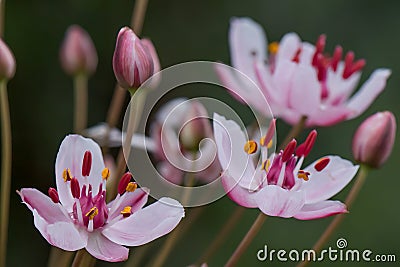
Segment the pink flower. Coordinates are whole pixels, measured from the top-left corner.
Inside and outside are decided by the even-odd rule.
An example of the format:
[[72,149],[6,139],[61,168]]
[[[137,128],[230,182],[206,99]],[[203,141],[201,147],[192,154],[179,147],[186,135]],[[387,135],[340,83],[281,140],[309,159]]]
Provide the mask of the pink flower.
[[113,262],[122,261],[128,258],[129,249],[123,246],[140,246],[172,231],[184,215],[184,210],[180,203],[170,198],[162,198],[155,203],[144,208],[143,207],[147,201],[149,190],[145,188],[136,189],[136,183],[130,181],[132,176],[128,173],[123,176],[119,185],[119,193],[114,200],[106,204],[106,188],[105,184],[110,174],[109,169],[105,168],[100,148],[95,142],[77,135],[69,135],[62,142],[56,160],[56,178],[57,190],[50,188],[48,197],[36,189],[30,188],[22,188],[19,193],[22,200],[33,213],[35,226],[46,240],[52,245],[68,251],[73,251],[85,248],[90,254],[99,259]]
[[367,118],[359,127],[354,135],[352,148],[354,157],[359,163],[362,163],[374,168],[378,168],[386,162],[392,151],[395,139],[396,131],[396,121],[394,115],[388,111],[379,112]]
[[[246,141],[245,134],[236,123],[216,114],[214,114],[214,134],[218,149],[218,156],[223,170],[222,177],[223,186],[231,199],[243,207],[258,208],[264,213],[270,216],[289,217],[294,217],[301,220],[315,219],[346,212],[346,206],[339,201],[327,200],[340,191],[349,183],[358,170],[358,166],[354,166],[352,163],[337,156],[327,156],[313,163],[304,169],[300,169],[304,159],[310,151],[315,141],[316,131],[311,132],[305,142],[296,148],[297,142],[293,139],[282,152],[268,157],[268,147],[264,147],[271,139],[272,135],[267,133],[268,140],[263,140],[264,145],[260,147],[254,140]],[[260,152],[262,165],[255,166],[253,157],[258,150]]]
[[117,80],[121,87],[128,89],[137,88],[161,68],[160,66],[157,54],[153,45],[149,39],[140,40],[130,28],[124,27],[119,32],[117,39],[113,57],[113,69]]
[[5,42],[0,37],[0,80],[6,79],[8,80],[14,77],[15,72],[16,68],[16,64],[14,56],[12,52]]
[[[343,49],[338,45],[331,56],[328,56],[324,50],[325,46],[325,35],[320,36],[315,46],[307,42],[303,42],[296,33],[285,34],[279,43],[271,43],[268,47],[270,52],[267,56],[267,41],[263,30],[260,25],[248,18],[234,18],[231,22],[229,38],[232,66],[245,74],[256,83],[268,101],[275,116],[282,118],[290,124],[294,124],[298,122],[301,116],[307,116],[307,125],[327,126],[356,117],[366,110],[378,95],[382,92],[391,73],[388,69],[376,69],[367,81],[362,85],[361,89],[352,96],[354,90],[359,81],[366,60],[356,60],[353,52],[348,52],[342,61]],[[217,72],[225,86],[236,96],[244,96],[251,95],[254,87],[248,85],[250,81],[244,81],[225,69],[217,65]],[[264,104],[261,98],[251,98],[249,104],[268,117],[268,108],[262,108]]]
[[95,72],[97,66],[98,60],[96,49],[91,38],[87,32],[78,25],[73,25],[68,28],[61,48],[60,53],[61,64],[65,72],[71,75],[76,75],[80,73],[91,74]]

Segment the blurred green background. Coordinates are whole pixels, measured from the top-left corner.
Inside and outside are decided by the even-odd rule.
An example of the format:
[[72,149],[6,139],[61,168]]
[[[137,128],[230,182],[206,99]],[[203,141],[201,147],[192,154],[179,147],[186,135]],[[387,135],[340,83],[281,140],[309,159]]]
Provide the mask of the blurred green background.
[[[361,117],[330,128],[319,129],[319,136],[316,147],[308,159],[312,160],[325,154],[336,154],[351,159],[351,138],[358,124],[367,116],[376,111],[389,110],[398,115],[400,111],[400,58],[399,54],[400,42],[400,1],[384,1],[343,0],[313,1],[309,0],[297,1],[249,1],[225,0],[185,1],[181,0],[157,1],[150,0],[142,34],[151,38],[157,49],[163,67],[194,60],[211,60],[229,63],[227,32],[230,18],[234,16],[249,16],[263,25],[270,41],[279,40],[284,33],[295,30],[304,40],[314,42],[322,32],[328,35],[327,50],[331,51],[336,44],[341,44],[345,50],[354,50],[357,57],[365,58],[368,62],[361,80],[365,81],[375,68],[386,67],[392,69],[393,73],[384,92]],[[12,192],[22,187],[35,187],[47,193],[48,186],[54,186],[54,163],[59,144],[63,138],[72,128],[73,89],[72,82],[60,69],[58,51],[66,29],[70,24],[79,24],[89,32],[96,46],[99,56],[98,70],[90,81],[89,124],[93,125],[104,120],[115,83],[111,62],[117,32],[121,27],[129,24],[134,1],[57,0],[11,1],[6,2],[6,18],[5,39],[13,51],[17,60],[17,74],[9,84],[9,93],[13,134],[13,159]],[[399,195],[400,181],[397,168],[400,145],[397,141],[392,156],[382,169],[371,173],[348,217],[326,247],[335,247],[336,238],[342,237],[347,239],[349,248],[368,249],[380,254],[395,254],[400,262],[400,230]],[[293,219],[269,218],[261,231],[241,260],[238,266],[264,266],[269,262],[257,262],[256,252],[266,244],[272,249],[305,249],[311,247],[332,218],[304,222]],[[12,193],[7,266],[46,266],[49,246],[34,227],[31,213],[21,202],[17,194]],[[236,205],[226,197],[209,206],[171,253],[166,266],[187,266],[199,257],[221,227]],[[247,210],[234,232],[210,262],[209,266],[222,266],[226,261],[257,215],[258,210]],[[288,128],[282,121],[278,126],[278,135],[283,138]],[[342,266],[341,262],[322,262],[312,266]],[[335,197],[343,200],[349,188]],[[278,266],[295,264],[275,262],[268,265]],[[153,248],[160,247],[162,239],[154,243]],[[111,264],[98,262],[97,266],[110,266]],[[351,266],[366,265],[354,261]],[[150,258],[158,252],[153,249]],[[134,247],[130,254],[135,257]],[[386,262],[384,266],[396,265]]]

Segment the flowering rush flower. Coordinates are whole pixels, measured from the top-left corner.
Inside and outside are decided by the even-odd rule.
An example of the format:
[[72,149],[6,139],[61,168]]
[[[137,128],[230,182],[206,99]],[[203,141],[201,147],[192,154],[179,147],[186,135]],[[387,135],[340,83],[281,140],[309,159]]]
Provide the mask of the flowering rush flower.
[[175,200],[168,198],[162,198],[155,203],[144,208],[143,207],[147,201],[149,190],[145,188],[137,188],[137,184],[131,181],[132,177],[129,172],[123,176],[118,186],[118,194],[114,200],[106,205],[106,182],[110,174],[109,168],[105,168],[100,148],[93,140],[76,135],[69,135],[62,142],[56,160],[56,179],[57,189],[49,188],[49,197],[34,188],[24,188],[19,191],[22,200],[33,213],[35,226],[46,240],[52,245],[68,251],[74,251],[84,248],[93,256],[99,259],[112,262],[122,261],[128,258],[129,249],[123,246],[138,246],[149,242],[172,231],[184,215],[184,210],[181,204]]
[[[351,96],[361,76],[361,71],[365,65],[365,59],[355,60],[355,55],[351,50],[343,57],[343,50],[341,46],[337,46],[331,56],[324,51],[326,36],[321,34],[315,45],[302,41],[296,33],[289,33],[283,36],[279,44],[275,42],[269,44],[267,50],[267,42],[265,34],[261,26],[249,18],[234,18],[231,22],[229,38],[232,66],[247,75],[252,81],[256,83],[268,101],[275,116],[283,119],[290,124],[296,124],[303,115],[307,117],[306,126],[327,126],[356,117],[366,110],[378,95],[382,92],[391,73],[389,69],[377,69],[355,94]],[[259,109],[264,105],[261,98],[252,98],[242,97],[252,94],[253,86],[249,86],[249,82],[239,78],[228,70],[217,65],[216,70],[221,80],[230,91],[239,99],[244,98],[262,114],[268,116],[265,108]]]
[[[305,142],[298,146],[294,139],[281,151],[268,157],[268,148],[274,132],[274,123],[272,123],[266,135],[262,137],[259,144],[253,140],[247,141],[244,133],[236,123],[215,113],[214,118],[214,135],[218,150],[218,157],[223,168],[222,179],[223,186],[229,197],[239,205],[250,208],[258,208],[267,215],[287,218],[292,217],[302,220],[310,220],[347,212],[345,205],[339,201],[327,200],[340,191],[349,183],[356,173],[359,166],[355,166],[350,162],[337,156],[325,156],[304,169],[301,168],[304,158],[308,155],[314,144],[317,134],[315,130],[311,131]],[[255,166],[253,160],[253,155],[260,150],[262,164]]]

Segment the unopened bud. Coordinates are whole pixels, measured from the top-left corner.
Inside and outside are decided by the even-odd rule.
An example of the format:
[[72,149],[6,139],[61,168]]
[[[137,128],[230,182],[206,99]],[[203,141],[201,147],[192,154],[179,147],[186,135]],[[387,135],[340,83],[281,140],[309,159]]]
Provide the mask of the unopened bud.
[[396,132],[396,123],[394,115],[388,111],[379,112],[369,117],[359,126],[353,138],[352,150],[355,160],[374,168],[379,168],[387,159],[391,153],[394,143]]
[[8,80],[12,78],[14,76],[16,68],[16,64],[15,59],[13,54],[9,48],[1,38],[0,40],[0,81],[4,79]]
[[71,25],[68,29],[61,47],[60,56],[61,64],[65,72],[71,75],[76,75],[82,73],[90,75],[95,72],[97,66],[98,60],[96,49],[91,38],[87,32],[78,25]]
[[154,66],[153,59],[148,48],[142,42],[129,27],[123,27],[119,33],[117,39],[113,57],[113,71],[120,86],[126,89],[138,88],[144,82],[154,74]]

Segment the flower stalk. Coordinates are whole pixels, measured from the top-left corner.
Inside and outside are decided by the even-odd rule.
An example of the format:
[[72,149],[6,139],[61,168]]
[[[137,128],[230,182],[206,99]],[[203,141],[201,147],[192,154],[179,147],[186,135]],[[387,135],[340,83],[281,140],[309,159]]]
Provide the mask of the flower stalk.
[[12,152],[11,128],[8,97],[7,91],[6,80],[2,80],[0,83],[1,129],[2,135],[1,143],[2,145],[1,182],[1,202],[0,225],[1,223],[0,232],[0,266],[5,266],[6,256],[8,229],[9,207],[9,203],[11,180]]
[[72,264],[72,267],[92,267],[95,265],[96,259],[89,254],[85,249],[80,249],[76,254],[74,260]]
[[88,77],[85,73],[81,73],[74,76],[74,91],[75,99],[74,122],[74,133],[81,133],[87,126],[88,101]]

